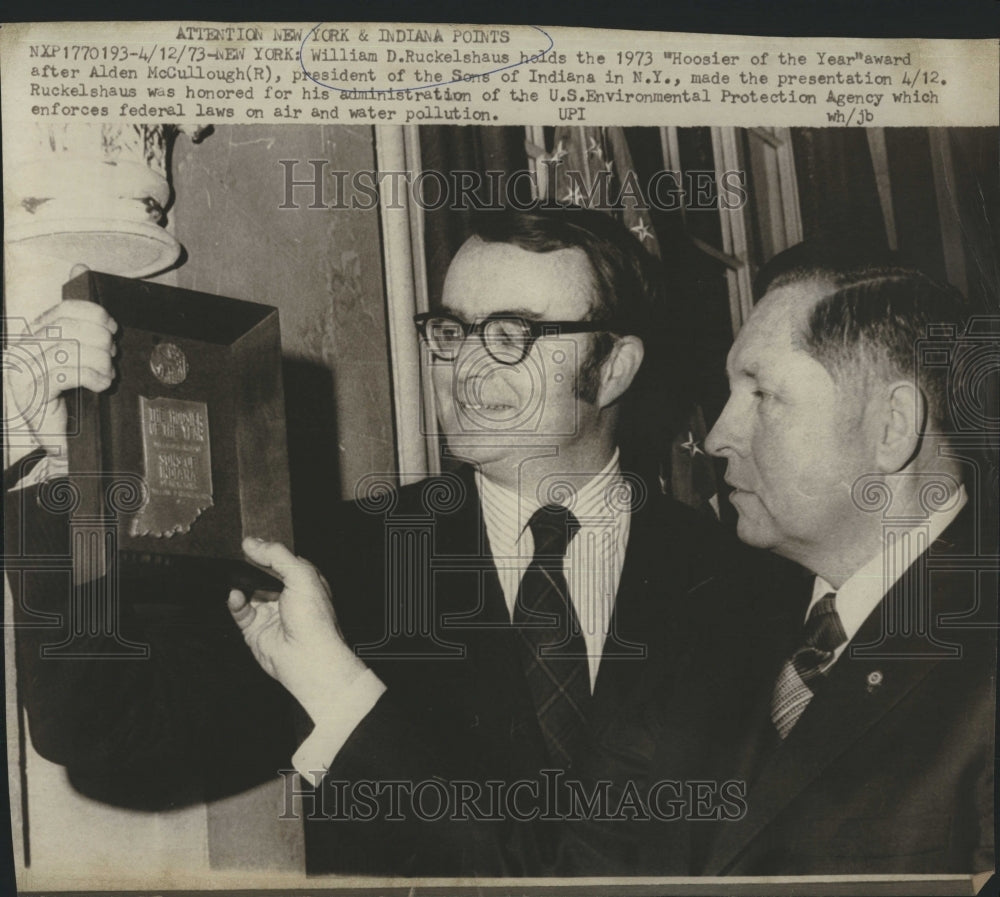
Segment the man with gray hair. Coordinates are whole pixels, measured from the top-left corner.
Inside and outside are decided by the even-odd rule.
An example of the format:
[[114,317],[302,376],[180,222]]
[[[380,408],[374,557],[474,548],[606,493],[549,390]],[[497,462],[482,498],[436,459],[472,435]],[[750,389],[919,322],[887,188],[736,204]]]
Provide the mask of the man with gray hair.
[[[961,296],[910,267],[856,260],[828,247],[801,245],[778,256],[760,273],[759,301],[728,354],[729,401],[706,441],[707,451],[725,460],[741,540],[795,561],[815,577],[800,601],[775,595],[775,607],[734,610],[755,638],[710,636],[692,647],[684,700],[696,710],[683,747],[686,776],[745,780],[747,813],[741,820],[691,830],[691,872],[714,875],[972,872],[992,869],[997,557],[994,523],[972,490],[989,479],[981,421],[977,429],[961,373],[980,370],[991,348],[960,327],[967,313]],[[664,711],[659,770],[677,769],[676,725],[684,710]],[[708,657],[714,674],[703,675]]]

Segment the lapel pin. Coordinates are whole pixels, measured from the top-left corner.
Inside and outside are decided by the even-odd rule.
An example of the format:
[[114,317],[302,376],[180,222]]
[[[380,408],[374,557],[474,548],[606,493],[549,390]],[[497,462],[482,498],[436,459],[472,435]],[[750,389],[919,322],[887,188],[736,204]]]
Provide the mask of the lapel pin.
[[872,670],[867,676],[867,690],[870,694],[883,683],[884,678],[883,673],[879,670]]

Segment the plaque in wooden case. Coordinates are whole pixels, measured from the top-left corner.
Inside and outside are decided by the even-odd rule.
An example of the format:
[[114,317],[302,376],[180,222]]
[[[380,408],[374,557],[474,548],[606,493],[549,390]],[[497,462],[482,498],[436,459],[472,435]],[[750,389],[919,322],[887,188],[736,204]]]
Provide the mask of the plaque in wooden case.
[[[86,272],[64,285],[63,297],[99,302],[118,323],[115,382],[100,395],[81,389],[78,400],[67,405],[80,413],[69,431],[69,476],[78,497],[73,515],[75,579],[84,582],[106,572],[114,562],[120,575],[141,576],[181,568],[217,574],[240,588],[275,587],[277,580],[245,561],[240,542],[246,535],[293,544],[278,312],[275,307],[95,272]],[[103,544],[98,553],[81,549],[96,538]]]

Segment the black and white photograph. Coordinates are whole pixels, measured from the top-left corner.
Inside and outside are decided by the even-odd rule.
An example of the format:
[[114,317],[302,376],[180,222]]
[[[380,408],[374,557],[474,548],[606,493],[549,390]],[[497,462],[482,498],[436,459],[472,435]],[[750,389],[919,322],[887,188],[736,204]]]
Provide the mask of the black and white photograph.
[[[917,66],[900,52],[896,85],[846,87],[819,124],[692,123],[677,111],[710,85],[665,86],[635,125],[635,93],[621,126],[574,120],[572,96],[630,91],[628,83],[568,86],[542,48],[516,84],[552,112],[541,125],[447,115],[467,83],[422,86],[419,104],[365,84],[338,87],[339,61],[288,86],[289,122],[226,120],[219,95],[283,102],[280,87],[205,79],[210,63],[175,58],[167,95],[74,93],[73,60],[30,58],[35,121],[4,125],[5,689],[13,868],[22,892],[361,888],[442,886],[522,894],[578,884],[616,892],[727,893],[750,878],[770,893],[850,893],[969,894],[994,871],[1000,390],[1000,131],[992,126],[941,126],[924,110],[907,126],[878,126],[878,95],[941,90],[900,81]],[[341,91],[329,121],[291,114],[298,97]],[[503,62],[485,37],[470,52],[499,85]],[[378,45],[411,65],[419,30]],[[712,85],[713,99],[779,89]],[[703,71],[726,72],[718,52]]]

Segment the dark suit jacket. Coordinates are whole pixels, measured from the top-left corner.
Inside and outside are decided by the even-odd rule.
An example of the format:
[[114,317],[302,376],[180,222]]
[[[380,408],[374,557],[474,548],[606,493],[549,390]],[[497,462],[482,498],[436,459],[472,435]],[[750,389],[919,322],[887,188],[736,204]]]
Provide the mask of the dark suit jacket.
[[[364,778],[399,778],[442,769],[452,779],[511,781],[537,778],[539,769],[550,766],[520,666],[518,646],[487,541],[480,504],[470,468],[401,489],[392,508],[354,522],[351,538],[382,547],[377,553],[388,583],[377,594],[384,604],[364,603],[342,608],[341,619],[358,651],[389,687],[392,703],[417,719],[435,743],[433,768],[416,765],[404,773],[409,740],[390,725],[369,727],[349,744],[325,781],[328,789]],[[649,703],[668,678],[687,625],[678,612],[684,607],[680,599],[692,585],[711,577],[740,550],[713,522],[658,494],[645,494],[633,509],[624,565],[595,688],[589,720],[593,737],[598,742]],[[348,840],[356,869],[391,869],[406,874],[454,874],[485,871],[483,862],[459,848],[445,850],[445,826],[419,824],[404,835],[398,820],[380,831],[376,820],[358,828],[354,840],[340,822],[328,821],[307,827],[307,852],[315,872],[314,860],[334,856]],[[409,632],[386,635],[385,620],[398,620],[403,608],[422,608]],[[434,850],[419,847],[430,839]],[[331,792],[325,806],[337,803]]]
[[[993,869],[995,681],[997,652],[997,547],[977,540],[975,515],[969,506],[890,591],[845,649],[786,740],[780,744],[769,721],[771,691],[781,666],[797,645],[810,592],[803,587],[799,600],[777,602],[771,612],[693,646],[676,681],[685,684],[654,726],[658,749],[650,776],[746,782],[746,814],[736,821],[696,822],[684,827],[692,874],[715,875],[963,873]],[[648,825],[641,832],[640,867],[655,869],[661,862],[664,840],[675,835]],[[735,621],[742,619],[738,607],[721,612]]]
[[[118,637],[151,647],[147,660],[111,659],[120,640],[102,634],[74,644],[78,657],[41,657],[67,634],[69,602],[84,600],[83,591],[71,589],[66,571],[40,570],[33,559],[67,557],[66,520],[39,512],[33,490],[8,495],[9,533],[8,555],[25,558],[15,579],[19,680],[33,743],[42,755],[66,766],[73,784],[91,797],[126,806],[159,809],[224,795],[272,777],[284,767],[306,728],[299,707],[256,666],[226,611],[224,584],[173,576],[121,585]],[[454,774],[508,780],[536,773],[547,762],[512,640],[514,636],[486,541],[478,495],[469,468],[407,487],[378,502],[353,504],[331,528],[330,555],[317,560],[332,584],[338,614],[349,641],[389,686],[393,696],[434,730]],[[612,731],[660,685],[677,653],[677,596],[718,569],[728,555],[717,527],[677,504],[650,493],[634,510],[623,573],[595,692],[592,727],[597,739]],[[390,865],[367,824],[353,841],[341,822],[306,821],[309,871],[401,872],[414,868],[412,852],[405,851]],[[428,870],[442,874],[460,869],[449,860]],[[371,760],[392,746],[375,744]]]
[[[785,742],[779,743],[768,717],[776,675],[800,639],[813,578],[780,565],[766,569],[752,552],[672,600],[685,629],[678,663],[612,726],[605,729],[583,775],[590,784],[608,780],[617,796],[630,784],[641,797],[651,795],[659,782],[678,783],[664,794],[688,797],[678,818],[662,822],[665,807],[627,819],[428,827],[412,824],[401,841],[431,856],[438,850],[465,863],[465,871],[496,875],[784,875],[969,873],[993,868],[993,787],[997,618],[995,548],[980,542],[977,553],[972,511],[968,509],[903,576],[853,639]],[[434,744],[436,735],[387,696],[348,742],[330,776],[365,777],[373,751],[379,752],[377,768],[412,778],[450,774],[447,754]],[[701,787],[704,801],[691,800]]]

